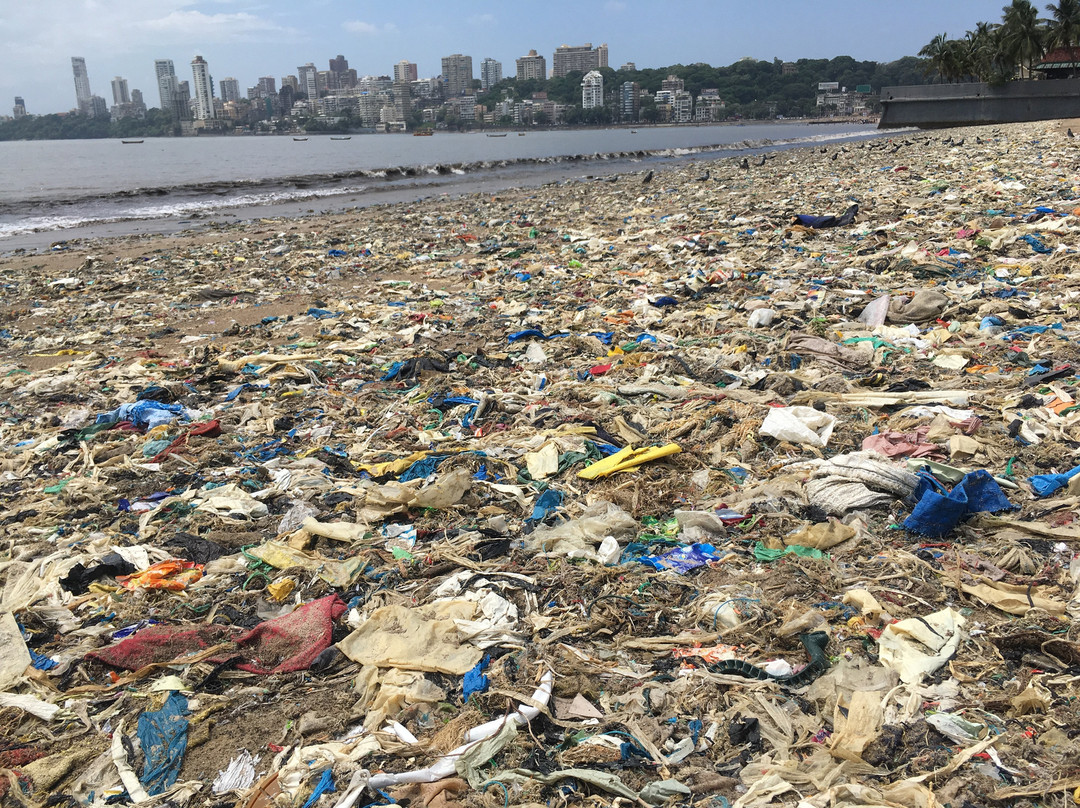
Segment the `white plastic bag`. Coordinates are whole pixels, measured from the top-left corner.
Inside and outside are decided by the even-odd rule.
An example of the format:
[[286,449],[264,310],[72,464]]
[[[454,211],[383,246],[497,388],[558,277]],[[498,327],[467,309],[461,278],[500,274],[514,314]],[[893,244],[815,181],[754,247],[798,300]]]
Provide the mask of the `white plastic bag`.
[[836,423],[836,418],[830,414],[816,410],[810,407],[796,406],[772,409],[764,420],[759,434],[794,443],[810,445],[822,449],[827,445]]

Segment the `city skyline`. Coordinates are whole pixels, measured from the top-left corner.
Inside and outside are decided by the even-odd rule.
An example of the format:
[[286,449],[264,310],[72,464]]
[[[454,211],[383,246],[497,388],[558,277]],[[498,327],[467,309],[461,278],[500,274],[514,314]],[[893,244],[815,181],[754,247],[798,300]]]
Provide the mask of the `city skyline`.
[[872,12],[856,0],[823,0],[811,8],[792,0],[768,0],[753,4],[723,0],[678,0],[662,9],[638,0],[608,0],[587,5],[554,0],[546,4],[542,15],[470,0],[450,0],[436,18],[413,7],[379,7],[340,0],[316,0],[317,15],[281,0],[162,0],[154,5],[127,0],[41,0],[5,10],[0,33],[0,95],[23,98],[33,115],[75,109],[70,54],[86,58],[93,95],[110,98],[109,77],[124,76],[132,89],[142,89],[151,105],[158,99],[155,60],[168,59],[186,68],[197,54],[210,63],[212,76],[236,77],[242,88],[256,85],[259,77],[295,75],[297,66],[310,62],[322,71],[336,54],[343,54],[360,75],[390,75],[401,60],[417,64],[420,78],[440,75],[442,58],[456,53],[472,57],[474,69],[489,57],[501,62],[503,77],[515,75],[515,61],[533,49],[546,58],[549,72],[558,46],[608,43],[612,68],[632,60],[641,68],[700,62],[723,66],[744,57],[791,60],[849,55],[860,60],[888,61],[915,53],[939,32],[960,36],[979,19],[998,20],[1003,0],[959,0],[946,4],[915,0],[897,6],[875,5]]

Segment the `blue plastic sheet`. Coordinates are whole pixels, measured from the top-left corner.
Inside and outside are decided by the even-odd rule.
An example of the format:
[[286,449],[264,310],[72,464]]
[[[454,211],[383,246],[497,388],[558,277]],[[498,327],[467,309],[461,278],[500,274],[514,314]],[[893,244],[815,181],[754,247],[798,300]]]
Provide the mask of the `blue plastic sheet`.
[[542,521],[555,511],[561,506],[563,499],[563,492],[551,488],[548,488],[535,502],[533,511],[528,521],[537,522]]
[[349,254],[345,251],[337,249],[331,249],[327,252],[327,256],[332,257],[345,257]]
[[466,702],[473,693],[484,692],[489,688],[489,678],[482,672],[488,668],[490,661],[490,655],[485,654],[484,657],[470,671],[466,672],[463,678],[463,698]]
[[678,547],[659,555],[644,556],[639,560],[657,570],[670,570],[683,574],[720,558],[713,545],[706,543],[698,543],[690,545]]
[[556,338],[571,336],[569,332],[562,332],[549,335],[545,335],[543,331],[539,329],[527,329],[508,335],[508,341],[512,343],[526,339],[534,338],[548,340]]
[[1028,481],[1031,485],[1034,493],[1039,497],[1044,497],[1049,496],[1067,485],[1070,479],[1074,476],[1080,473],[1080,466],[1077,466],[1067,472],[1059,474],[1049,474],[1035,475],[1028,478]]
[[186,751],[188,736],[187,699],[178,692],[173,691],[160,710],[153,712],[145,712],[139,716],[137,732],[146,761],[140,780],[150,797],[162,793],[176,782]]
[[1040,239],[1033,235],[1029,235],[1021,236],[1020,240],[1029,244],[1034,252],[1041,254],[1048,254],[1052,252],[1052,249],[1047,247]]
[[338,312],[334,312],[324,309],[312,307],[306,312],[308,316],[310,316],[318,320],[340,317],[342,313]]
[[416,479],[425,479],[436,472],[438,465],[448,457],[446,456],[433,455],[416,461],[412,464],[403,472],[399,478],[400,482],[407,482]]
[[324,793],[336,793],[336,787],[333,780],[333,770],[328,768],[324,770],[320,779],[308,800],[304,803],[303,808],[311,808],[319,799]]
[[979,512],[995,513],[1016,508],[1006,497],[999,485],[986,470],[979,470],[966,474],[950,493],[932,475],[925,471],[919,473],[920,481],[912,495],[917,504],[903,524],[906,529],[914,533],[935,538],[944,537],[971,514]]
[[172,423],[184,413],[184,407],[179,404],[166,404],[151,400],[140,400],[132,403],[124,404],[111,412],[98,415],[95,423],[112,423],[122,421],[129,421],[141,428],[150,429],[160,425]]

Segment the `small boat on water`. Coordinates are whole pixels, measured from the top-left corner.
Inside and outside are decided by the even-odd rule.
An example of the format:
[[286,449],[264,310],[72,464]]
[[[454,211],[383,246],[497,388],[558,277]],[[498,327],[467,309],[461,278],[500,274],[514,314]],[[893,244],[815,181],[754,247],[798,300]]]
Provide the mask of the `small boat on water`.
[[351,136],[331,136],[329,140],[343,141],[347,141],[351,139]]
[[507,136],[507,133],[488,133],[486,136],[490,138],[502,138]]
[[413,132],[413,137],[427,137],[433,135],[433,130],[418,130]]
[[142,144],[145,140],[139,139],[137,140],[121,140],[122,144],[132,145],[133,144]]
[[520,132],[516,134],[520,137],[522,137],[526,135],[526,133],[522,132]]
[[631,132],[629,133],[633,134],[637,134],[637,130],[633,130],[633,129],[629,131]]
[[306,137],[292,137],[293,141],[302,142],[306,141],[309,139]]

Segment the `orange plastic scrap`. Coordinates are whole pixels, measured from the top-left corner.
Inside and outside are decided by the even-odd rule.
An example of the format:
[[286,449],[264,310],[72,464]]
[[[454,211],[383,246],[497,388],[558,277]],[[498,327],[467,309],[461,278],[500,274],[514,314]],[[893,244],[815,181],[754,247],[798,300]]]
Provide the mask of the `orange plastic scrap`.
[[673,648],[672,653],[674,658],[681,659],[700,658],[711,665],[719,662],[738,658],[738,647],[731,645],[719,644],[708,648],[697,646],[689,648]]
[[138,588],[167,590],[168,591],[182,591],[203,577],[203,567],[192,562],[176,559],[170,559],[154,564],[146,569],[127,576],[121,576],[117,578],[124,588],[132,591]]

